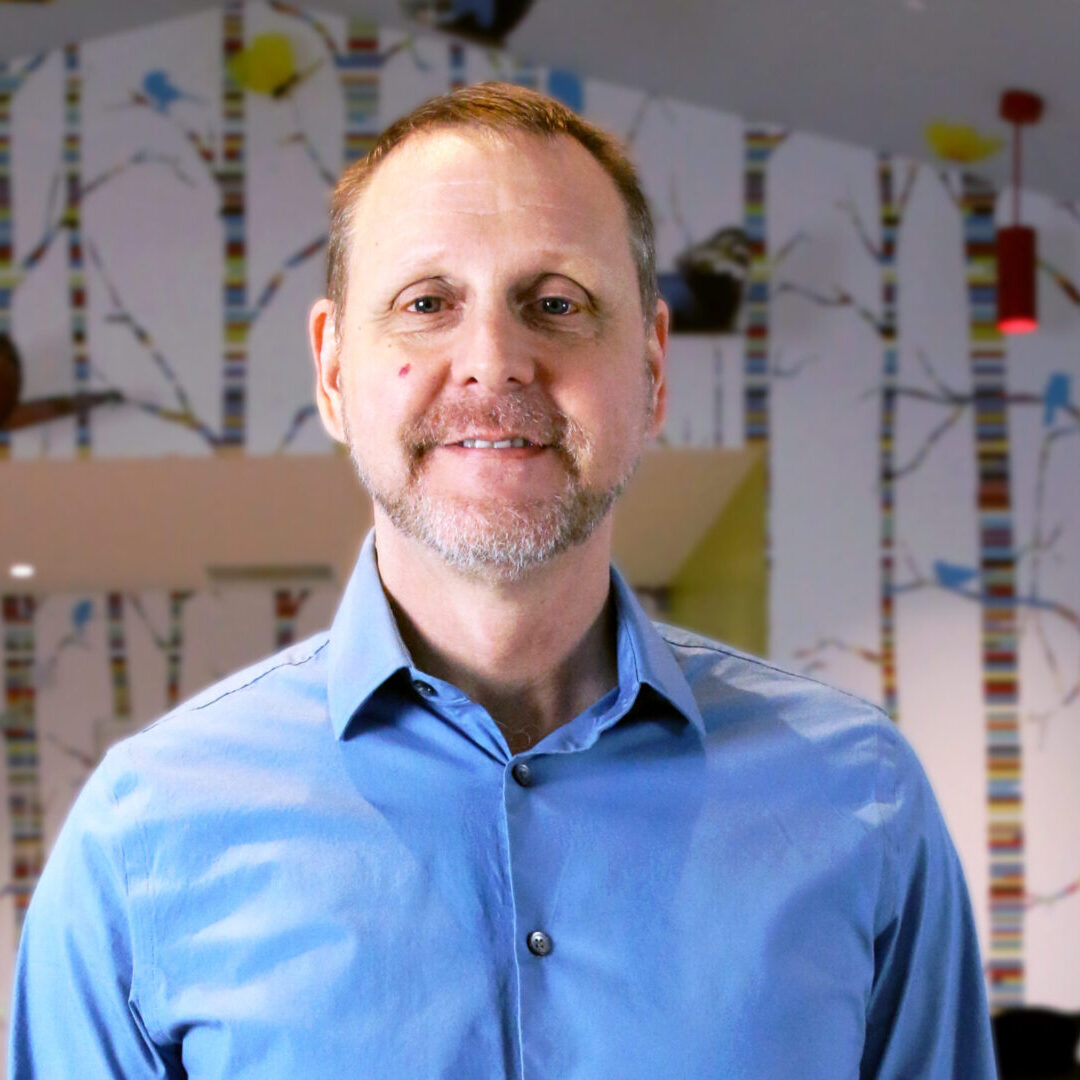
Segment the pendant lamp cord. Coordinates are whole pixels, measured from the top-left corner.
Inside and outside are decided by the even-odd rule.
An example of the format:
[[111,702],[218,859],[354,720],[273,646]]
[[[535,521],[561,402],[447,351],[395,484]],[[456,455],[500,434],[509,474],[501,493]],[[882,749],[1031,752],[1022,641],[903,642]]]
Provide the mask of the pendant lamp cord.
[[1022,125],[1014,122],[1013,155],[1013,226],[1019,225],[1020,221],[1019,209],[1020,203],[1021,168],[1021,137]]

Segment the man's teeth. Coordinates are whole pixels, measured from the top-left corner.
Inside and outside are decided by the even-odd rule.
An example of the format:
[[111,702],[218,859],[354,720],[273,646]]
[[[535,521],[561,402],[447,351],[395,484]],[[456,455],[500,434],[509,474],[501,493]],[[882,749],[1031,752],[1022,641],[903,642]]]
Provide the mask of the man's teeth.
[[523,448],[535,445],[525,439],[517,437],[494,441],[478,439],[464,439],[458,445],[467,448],[490,449]]

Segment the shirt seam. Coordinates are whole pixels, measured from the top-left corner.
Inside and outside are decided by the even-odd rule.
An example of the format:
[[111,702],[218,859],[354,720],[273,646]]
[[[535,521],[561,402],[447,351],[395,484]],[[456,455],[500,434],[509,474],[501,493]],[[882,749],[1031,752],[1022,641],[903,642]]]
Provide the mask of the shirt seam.
[[852,701],[871,709],[882,719],[892,722],[887,713],[879,706],[837,686],[827,683],[805,674],[794,672],[768,662],[759,657],[728,648],[707,639],[700,639],[692,644],[674,640],[665,633],[666,624],[654,624],[663,640],[674,649],[691,649],[698,648],[733,659],[742,661],[771,672],[814,685],[838,694]]
[[212,699],[194,704],[191,707],[194,712],[211,706],[234,694],[249,688],[262,679],[285,667],[300,667],[316,657],[329,643],[329,637],[309,654],[299,659],[282,659],[271,666],[260,671],[247,681],[239,685],[224,690]]

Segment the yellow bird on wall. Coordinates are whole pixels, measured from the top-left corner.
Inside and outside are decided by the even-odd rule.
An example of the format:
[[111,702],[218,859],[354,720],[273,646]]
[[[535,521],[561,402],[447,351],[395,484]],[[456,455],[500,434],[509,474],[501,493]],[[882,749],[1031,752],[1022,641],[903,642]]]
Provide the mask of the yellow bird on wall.
[[283,33],[263,33],[255,36],[247,47],[233,56],[227,65],[229,75],[242,89],[276,98],[284,97],[319,66],[319,62],[306,69],[299,69],[291,39]]
[[941,120],[936,120],[926,125],[924,132],[925,140],[932,151],[939,157],[947,161],[959,164],[970,164],[984,160],[998,153],[1004,145],[1004,140],[995,136],[985,135],[972,126]]

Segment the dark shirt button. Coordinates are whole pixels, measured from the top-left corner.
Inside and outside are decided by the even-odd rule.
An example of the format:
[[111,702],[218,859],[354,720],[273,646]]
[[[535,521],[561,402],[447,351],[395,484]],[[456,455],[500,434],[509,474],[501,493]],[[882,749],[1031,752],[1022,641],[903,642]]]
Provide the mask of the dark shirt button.
[[553,945],[551,938],[545,932],[537,930],[530,933],[527,940],[530,951],[535,955],[542,957],[547,955],[552,951]]
[[515,781],[522,787],[529,787],[533,781],[533,777],[531,769],[527,763],[523,762],[516,762],[512,768],[512,775]]
[[415,690],[425,696],[434,696],[436,693],[435,689],[427,682],[420,680],[414,680],[413,683]]

